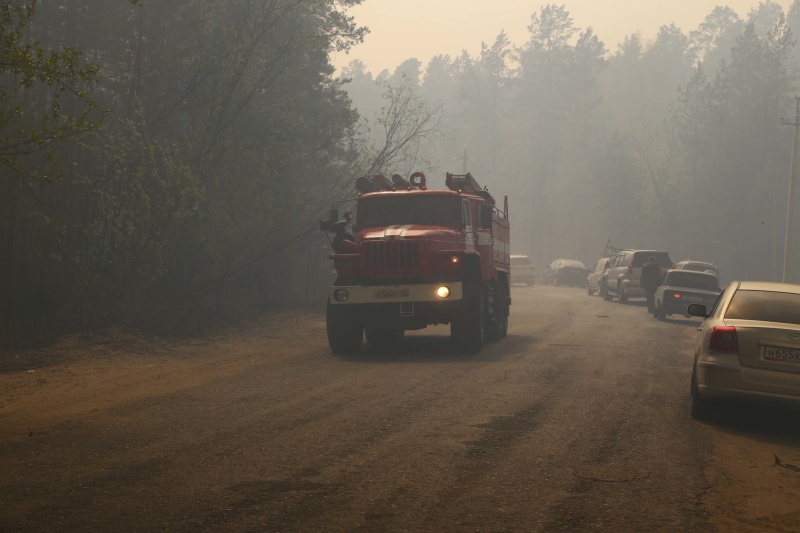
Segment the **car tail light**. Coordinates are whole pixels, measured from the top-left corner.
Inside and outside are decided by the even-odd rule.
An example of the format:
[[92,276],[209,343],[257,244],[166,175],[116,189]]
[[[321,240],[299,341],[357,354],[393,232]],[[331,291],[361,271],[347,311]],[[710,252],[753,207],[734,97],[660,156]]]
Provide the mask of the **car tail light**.
[[672,264],[671,267],[673,269],[675,269],[675,264]]
[[632,271],[633,268],[633,264],[631,264],[633,263],[629,264],[627,268],[628,268],[629,271]]
[[709,345],[709,349],[717,351],[720,351],[738,354],[738,341],[735,327],[727,326],[719,326],[712,329]]
[[674,293],[671,293],[670,297],[674,299],[679,299],[681,298],[681,294],[676,292],[672,292]]

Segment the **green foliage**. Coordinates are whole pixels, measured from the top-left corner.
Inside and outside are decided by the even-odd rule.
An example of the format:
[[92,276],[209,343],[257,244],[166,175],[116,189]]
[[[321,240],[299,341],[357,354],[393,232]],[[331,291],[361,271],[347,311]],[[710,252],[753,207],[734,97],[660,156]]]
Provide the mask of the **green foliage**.
[[91,130],[97,127],[106,111],[99,110],[87,87],[97,81],[99,66],[92,64],[84,64],[81,60],[82,52],[79,47],[62,46],[57,50],[43,47],[38,40],[29,40],[26,31],[35,13],[35,0],[21,5],[13,5],[7,2],[0,4],[0,78],[3,82],[0,91],[0,163],[18,175],[23,175],[32,169],[25,164],[31,155],[43,152],[51,156],[50,150],[56,142]]
[[[359,42],[365,33],[344,10],[360,0],[239,0],[228,2],[189,0],[170,2],[88,0],[78,3],[49,2],[25,9],[6,6],[5,36],[16,54],[4,73],[15,90],[2,94],[6,135],[28,133],[0,156],[0,161],[21,166],[21,154],[47,150],[55,160],[68,161],[58,179],[46,181],[23,178],[0,181],[0,280],[0,331],[93,327],[125,320],[166,329],[197,327],[224,308],[232,315],[249,314],[276,293],[288,300],[297,299],[297,289],[267,276],[273,260],[287,261],[298,253],[285,243],[305,244],[308,229],[341,183],[339,173],[355,161],[350,142],[357,116],[332,73],[327,54]],[[24,42],[28,33],[44,35],[41,42]],[[101,108],[114,110],[100,128]],[[327,271],[326,259],[319,257],[318,267]],[[38,160],[24,169],[40,168]]]

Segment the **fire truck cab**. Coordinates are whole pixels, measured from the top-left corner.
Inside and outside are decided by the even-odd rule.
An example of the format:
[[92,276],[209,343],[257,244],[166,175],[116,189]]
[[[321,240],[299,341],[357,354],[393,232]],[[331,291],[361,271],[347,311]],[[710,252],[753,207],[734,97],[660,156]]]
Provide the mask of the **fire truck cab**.
[[510,233],[507,196],[501,211],[487,190],[480,187],[471,175],[446,175],[446,189],[428,191],[424,174],[416,172],[407,180],[396,174],[389,180],[381,175],[359,177],[356,186],[359,191],[352,234],[345,231],[347,219],[340,221],[334,209],[329,220],[321,222],[321,228],[334,234],[332,258],[338,277],[329,291],[327,306],[327,336],[333,353],[354,353],[360,350],[364,336],[371,345],[387,345],[403,336],[405,331],[423,329],[429,325],[449,324],[454,345],[461,351],[478,353],[486,340],[497,341],[507,334],[510,302]]

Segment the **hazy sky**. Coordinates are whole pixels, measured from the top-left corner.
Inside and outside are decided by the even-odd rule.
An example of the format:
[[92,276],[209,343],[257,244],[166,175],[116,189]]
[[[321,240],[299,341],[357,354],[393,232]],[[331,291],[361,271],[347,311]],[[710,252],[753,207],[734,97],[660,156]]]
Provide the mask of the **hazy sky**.
[[[505,30],[514,45],[520,45],[527,41],[527,30],[531,14],[548,2],[529,2],[517,0],[364,0],[363,4],[349,10],[359,24],[368,26],[371,31],[362,44],[355,47],[349,55],[338,54],[333,57],[334,65],[342,67],[354,59],[361,59],[375,75],[384,69],[394,70],[402,61],[414,57],[422,61],[424,67],[432,56],[439,54],[459,55],[462,49],[467,49],[473,57],[479,52],[481,42],[492,43],[501,30]],[[650,40],[656,35],[660,26],[673,22],[686,33],[696,28],[716,5],[728,5],[744,19],[751,9],[759,4],[757,0],[565,0],[550,2],[558,5],[565,4],[576,26],[581,29],[591,26],[609,50],[613,51],[626,35],[639,31],[644,40]],[[787,11],[793,0],[775,0]]]

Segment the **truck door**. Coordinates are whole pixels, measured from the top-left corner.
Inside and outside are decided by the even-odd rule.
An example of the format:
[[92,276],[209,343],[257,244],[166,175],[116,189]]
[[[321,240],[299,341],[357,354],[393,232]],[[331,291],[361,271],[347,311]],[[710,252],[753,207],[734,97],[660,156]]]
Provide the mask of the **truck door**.
[[472,215],[471,202],[467,199],[462,199],[462,221],[464,225],[465,239],[465,251],[471,251],[475,250],[475,235],[472,223],[473,218]]
[[475,229],[475,236],[476,248],[481,256],[481,266],[482,276],[484,280],[493,276],[494,242],[494,237],[492,233],[492,211],[487,204],[476,202],[475,207],[476,220]]

